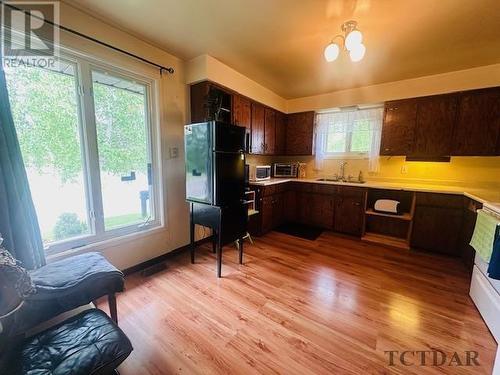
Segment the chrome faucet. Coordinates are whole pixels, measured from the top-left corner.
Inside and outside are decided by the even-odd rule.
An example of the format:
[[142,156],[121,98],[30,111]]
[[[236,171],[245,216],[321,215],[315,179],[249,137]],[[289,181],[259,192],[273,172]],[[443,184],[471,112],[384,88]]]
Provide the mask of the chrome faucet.
[[346,182],[345,173],[345,168],[348,163],[349,162],[344,161],[340,163],[340,171],[339,180]]

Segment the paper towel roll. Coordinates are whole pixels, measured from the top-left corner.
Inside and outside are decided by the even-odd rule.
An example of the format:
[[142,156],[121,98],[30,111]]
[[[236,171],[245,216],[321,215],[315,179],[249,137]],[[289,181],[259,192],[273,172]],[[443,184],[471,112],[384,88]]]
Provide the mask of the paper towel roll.
[[378,212],[394,214],[399,214],[399,208],[400,202],[395,200],[385,199],[380,199],[375,202],[374,206],[374,210]]

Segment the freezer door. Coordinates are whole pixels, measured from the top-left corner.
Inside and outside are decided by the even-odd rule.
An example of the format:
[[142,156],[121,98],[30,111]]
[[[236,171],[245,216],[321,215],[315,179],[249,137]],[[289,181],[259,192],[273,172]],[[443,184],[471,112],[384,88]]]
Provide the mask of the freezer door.
[[212,140],[211,123],[200,123],[198,124],[186,125],[184,130],[185,152],[186,178],[186,199],[190,201],[213,204],[213,177],[212,170],[213,166]]
[[246,147],[246,130],[245,128],[229,124],[218,122],[216,122],[213,129],[215,134],[214,139],[215,139],[214,148],[215,151],[226,152],[236,152],[245,151]]
[[243,153],[231,153],[215,152],[215,167],[216,171],[215,176],[215,205],[223,207],[232,205],[236,203],[239,204],[244,197],[245,179],[245,174],[244,170],[245,162],[245,158]]

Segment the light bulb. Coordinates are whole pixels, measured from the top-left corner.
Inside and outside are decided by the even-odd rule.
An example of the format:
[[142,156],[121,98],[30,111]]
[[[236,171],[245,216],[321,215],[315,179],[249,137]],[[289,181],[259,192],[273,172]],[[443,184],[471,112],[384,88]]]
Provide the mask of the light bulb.
[[356,47],[362,43],[362,33],[358,30],[353,30],[346,36],[345,43],[347,50],[351,51],[356,48]]
[[327,62],[331,62],[337,59],[338,56],[340,51],[338,45],[334,43],[330,43],[325,49],[324,52],[324,56]]
[[349,53],[351,61],[354,62],[358,62],[363,59],[364,56],[366,51],[366,47],[361,43],[351,49]]

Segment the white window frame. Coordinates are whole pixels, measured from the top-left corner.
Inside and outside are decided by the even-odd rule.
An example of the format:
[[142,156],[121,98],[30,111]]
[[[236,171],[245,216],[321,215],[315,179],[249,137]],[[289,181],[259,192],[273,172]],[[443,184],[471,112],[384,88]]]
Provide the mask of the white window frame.
[[[46,256],[53,256],[60,253],[94,245],[112,240],[117,240],[135,235],[141,235],[145,232],[164,227],[165,223],[163,205],[163,196],[161,188],[161,155],[159,143],[160,138],[158,105],[159,89],[159,83],[158,79],[139,74],[123,67],[109,64],[91,56],[60,46],[58,59],[75,64],[75,89],[78,96],[78,113],[80,140],[82,156],[82,169],[85,181],[85,195],[87,206],[87,219],[91,233],[69,239],[53,242],[45,246]],[[148,133],[148,150],[151,163],[152,179],[152,193],[150,197],[151,206],[154,218],[144,223],[138,223],[106,231],[104,227],[104,215],[102,201],[99,163],[97,149],[97,138],[95,118],[92,76],[92,71],[104,71],[119,77],[132,80],[146,87],[146,118]]]
[[342,134],[346,134],[346,146],[344,152],[326,152],[326,143],[324,147],[325,149],[325,159],[368,159],[369,155],[369,151],[363,152],[355,152],[351,151],[352,137],[352,131]]
[[[343,160],[348,159],[353,160],[357,159],[362,160],[362,159],[366,160],[370,158],[370,150],[363,152],[359,152],[351,151],[352,141],[352,131],[349,131],[343,134],[346,134],[346,143],[345,148],[343,152],[328,152],[327,149],[328,135],[325,140],[323,147],[324,160]],[[317,112],[320,114],[325,113],[354,112],[355,111],[364,110],[383,107],[379,103],[374,105],[367,106],[342,109],[334,109]],[[370,140],[371,145],[373,140]]]

